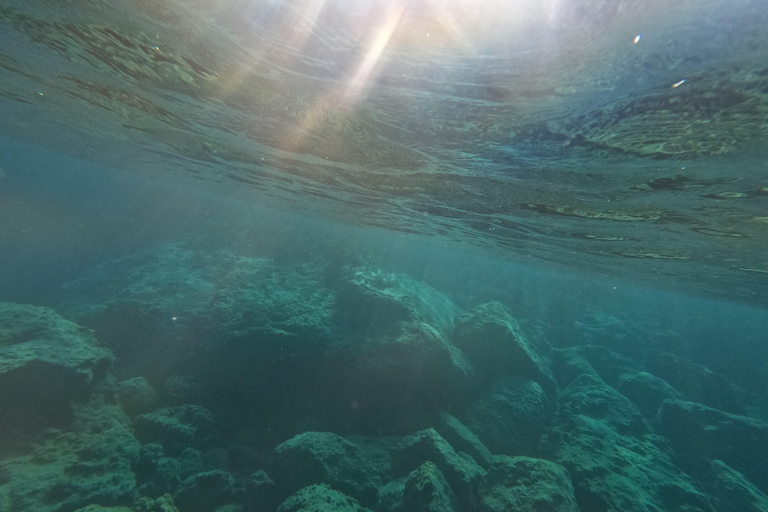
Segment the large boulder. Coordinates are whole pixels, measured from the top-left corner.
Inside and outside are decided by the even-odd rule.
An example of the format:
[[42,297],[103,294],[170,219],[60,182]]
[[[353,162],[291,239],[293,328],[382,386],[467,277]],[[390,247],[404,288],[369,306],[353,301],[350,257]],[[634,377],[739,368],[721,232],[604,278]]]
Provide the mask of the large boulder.
[[565,468],[553,462],[534,458],[498,456],[490,467],[487,474],[480,483],[478,491],[480,512],[537,512],[541,511],[554,512],[579,512],[570,478]]
[[370,504],[374,502],[381,480],[376,468],[368,455],[356,445],[337,435],[326,432],[305,432],[277,446],[273,452],[268,471],[275,485],[277,495],[284,498],[305,487],[315,484],[326,484],[359,500],[364,504]]
[[207,444],[212,438],[215,432],[215,420],[213,414],[203,406],[189,405],[164,408],[138,416],[134,419],[133,424],[137,438],[144,443],[159,443],[167,453],[177,454],[190,446],[201,447]]
[[710,467],[712,474],[710,482],[713,489],[713,493],[718,499],[717,512],[763,512],[768,510],[768,495],[762,492],[746,479],[743,474],[731,468],[720,460],[713,460]]
[[548,397],[539,384],[529,379],[513,376],[499,378],[490,389],[468,408],[465,415],[467,426],[479,437],[492,453],[510,455],[532,455],[537,452],[540,439],[547,431],[551,422],[551,415]]
[[390,482],[379,492],[378,509],[383,512],[457,512],[461,509],[455,496],[442,473],[433,462],[427,461],[413,471],[406,477]]
[[438,415],[438,423],[435,429],[452,447],[459,452],[463,452],[471,456],[479,465],[485,469],[493,462],[493,456],[489,450],[475,434],[457,418],[447,413],[443,412]]
[[670,353],[653,351],[646,355],[648,371],[665,381],[691,401],[701,403],[709,407],[736,414],[745,414],[749,400],[746,391],[732,383],[723,376],[693,362]]
[[460,401],[472,386],[473,369],[461,352],[445,341],[438,331],[426,323],[401,323],[395,331],[386,336],[373,336],[352,340],[348,343],[335,349],[335,365],[338,369],[332,372],[330,389],[337,389],[341,402],[354,404],[354,410],[345,419],[356,422],[357,431],[398,433],[421,425],[418,421],[423,420],[436,408]]
[[[122,370],[131,376],[142,374],[152,382],[160,382],[171,375],[185,373],[218,356],[224,363],[241,359],[244,353],[273,354],[288,350],[301,352],[303,347],[329,338],[332,325],[334,293],[325,286],[321,266],[310,264],[279,264],[269,259],[243,256],[224,249],[206,250],[194,248],[187,244],[164,244],[140,251],[92,269],[58,291],[58,305],[69,317],[97,330],[101,339],[116,352]],[[212,379],[207,384],[222,388],[240,385],[235,371],[223,376],[219,373],[219,379]],[[261,359],[253,357],[250,363],[257,364]]]
[[450,336],[454,319],[461,311],[448,297],[429,286],[406,275],[386,272],[380,269],[359,267],[350,270],[348,274],[338,287],[336,308],[339,324],[349,330],[363,335],[372,333],[378,335],[383,331],[397,328],[398,323],[403,322],[408,323],[421,322],[429,325],[443,336]]
[[476,485],[486,472],[470,456],[463,453],[459,453],[433,429],[428,429],[404,438],[401,444],[392,454],[392,474],[397,478],[405,477],[418,468],[425,462],[432,462],[441,472],[456,495],[459,502],[463,507],[471,509],[476,501],[475,493]]
[[85,400],[95,384],[104,376],[109,366],[114,360],[111,352],[96,341],[93,332],[64,319],[51,309],[18,304],[0,303],[0,414],[3,432],[0,436],[0,448],[47,426],[62,426],[71,420],[73,406],[76,402]]
[[518,323],[507,311],[501,303],[493,301],[479,306],[455,319],[455,329],[452,342],[465,353],[471,362],[484,372],[487,377],[494,378],[503,375],[515,375],[528,378],[537,382],[548,394],[554,395],[555,387],[547,356],[548,347],[536,346],[527,340],[523,334]]
[[174,495],[174,502],[180,509],[186,512],[208,512],[234,500],[236,495],[235,480],[230,473],[220,470],[211,470],[192,475],[183,481],[179,489]]
[[571,350],[555,352],[555,368],[564,375],[563,382],[570,382],[562,391],[552,430],[548,434],[544,443],[544,451],[555,461],[566,467],[571,477],[580,509],[633,512],[647,512],[661,510],[682,510],[708,512],[713,510],[709,497],[696,487],[696,483],[676,465],[666,440],[653,432],[649,424],[630,400],[603,382],[587,362]]
[[631,400],[644,416],[648,419],[653,419],[664,400],[671,399],[682,399],[683,395],[659,377],[643,370],[631,360],[604,347],[593,345],[584,345],[568,349],[572,352],[582,357],[599,375],[602,380]]
[[136,497],[136,479],[132,469],[138,460],[140,445],[133,435],[129,421],[119,406],[94,398],[88,403],[76,408],[74,420],[65,430],[49,429],[33,447],[31,453],[5,458],[0,465],[0,510],[9,510],[47,512],[58,512],[80,508],[90,505],[114,506],[131,504]]
[[740,416],[714,409],[698,403],[675,400],[666,400],[660,409],[657,420],[659,431],[669,439],[684,469],[699,477],[709,466],[711,461],[720,460],[735,470],[741,472],[753,483],[764,492],[768,493],[768,424],[748,417]]
[[299,490],[288,498],[278,507],[276,512],[373,512],[366,508],[362,507],[358,501],[324,484],[308,486]]

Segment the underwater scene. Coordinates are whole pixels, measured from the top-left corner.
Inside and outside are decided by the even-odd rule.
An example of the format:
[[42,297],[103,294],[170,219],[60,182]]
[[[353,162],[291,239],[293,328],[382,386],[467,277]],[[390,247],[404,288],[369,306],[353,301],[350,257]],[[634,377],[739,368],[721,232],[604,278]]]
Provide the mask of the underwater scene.
[[13,0],[0,0],[0,512],[768,512],[768,4],[763,0]]

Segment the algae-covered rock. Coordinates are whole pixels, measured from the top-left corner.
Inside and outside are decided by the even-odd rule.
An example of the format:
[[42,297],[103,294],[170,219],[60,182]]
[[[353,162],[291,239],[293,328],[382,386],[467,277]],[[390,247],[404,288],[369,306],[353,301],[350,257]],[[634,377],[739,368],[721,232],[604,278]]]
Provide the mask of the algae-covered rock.
[[269,465],[268,472],[274,482],[279,496],[284,497],[312,484],[326,484],[358,499],[365,504],[374,502],[381,480],[371,459],[361,448],[339,436],[328,432],[305,432],[279,445],[273,452]]
[[496,381],[492,387],[473,404],[469,407],[465,415],[468,427],[477,434],[493,454],[518,455],[533,455],[537,449],[541,438],[547,430],[551,422],[551,414],[547,395],[537,383],[529,379],[512,376],[503,377]]
[[158,402],[158,396],[147,380],[143,377],[136,377],[124,380],[118,383],[118,397],[125,412],[130,416],[147,413],[155,409]]
[[[591,371],[595,371],[603,381],[630,399],[646,419],[653,419],[664,400],[681,398],[684,396],[659,377],[644,371],[631,360],[604,347],[595,345],[585,345],[569,348],[566,352],[578,357],[569,363],[565,363],[566,357],[559,357],[560,364],[572,364],[577,359],[588,363]],[[570,372],[558,371],[558,377],[560,378]],[[566,351],[560,351],[562,356]]]
[[675,463],[666,440],[655,434],[631,401],[603,382],[585,360],[571,351],[557,351],[555,368],[564,370],[568,376],[569,384],[563,389],[553,427],[545,439],[544,448],[553,460],[566,467],[571,477],[580,509],[632,512],[646,512],[664,510],[713,511],[710,500]]
[[139,460],[134,468],[140,492],[145,495],[153,496],[175,492],[180,486],[182,481],[192,475],[203,471],[202,458],[200,452],[190,447],[185,448],[177,457],[171,457],[165,453],[161,444],[151,443],[141,446]]
[[427,461],[410,473],[407,477],[390,482],[379,492],[378,509],[384,512],[408,512],[412,511],[427,512],[453,512],[461,510],[456,498],[443,475],[434,463]]
[[487,474],[480,482],[478,492],[480,512],[537,512],[541,511],[554,512],[579,512],[570,478],[565,468],[551,461],[522,457],[497,456],[488,470]]
[[647,365],[651,373],[664,380],[691,401],[701,403],[709,407],[736,414],[744,414],[749,401],[745,391],[728,381],[725,377],[697,364],[676,355],[664,352],[652,352],[647,355]]
[[493,455],[477,436],[457,418],[447,413],[441,413],[438,417],[438,424],[435,428],[440,435],[458,452],[463,452],[471,456],[479,465],[485,469],[493,462]]
[[659,431],[669,439],[685,470],[697,476],[707,469],[712,460],[720,460],[735,470],[741,472],[753,483],[764,492],[768,492],[768,424],[748,417],[740,416],[717,410],[698,403],[672,400],[666,400],[659,411],[657,420]]
[[720,460],[713,460],[710,466],[713,475],[711,480],[715,495],[718,499],[717,512],[763,512],[768,510],[768,495],[762,492],[753,484],[746,479],[743,474],[731,468]]
[[278,507],[276,512],[372,512],[369,509],[362,507],[358,501],[324,484],[312,485],[301,489],[287,499]]
[[275,484],[269,476],[264,470],[258,470],[247,479],[245,493],[245,504],[246,510],[259,512],[262,511],[272,511],[280,504]]
[[220,470],[212,470],[190,476],[182,482],[179,489],[174,495],[174,501],[180,510],[191,512],[208,512],[233,500],[236,494],[235,487],[235,481],[230,473]]
[[179,512],[178,508],[176,507],[170,494],[165,494],[155,499],[153,499],[145,496],[136,501],[131,512]]
[[355,403],[357,416],[364,431],[400,431],[408,429],[410,416],[423,415],[437,407],[459,401],[472,386],[473,369],[460,352],[445,341],[438,331],[424,323],[400,323],[398,328],[386,335],[356,339],[334,351],[338,370],[333,373],[334,388],[339,389],[344,403]]
[[455,492],[460,503],[465,507],[470,507],[476,501],[474,492],[477,482],[485,475],[485,471],[469,456],[463,453],[459,453],[433,429],[428,429],[404,438],[401,444],[394,452],[392,456],[392,473],[397,478],[404,477],[427,461],[433,462],[445,477],[451,488]]
[[135,512],[132,508],[126,507],[109,507],[98,505],[88,505],[88,506],[80,508],[73,512]]
[[502,375],[517,375],[534,380],[549,394],[554,393],[554,383],[545,351],[547,347],[534,347],[524,336],[518,323],[499,302],[490,302],[477,307],[472,310],[457,317],[455,321],[455,329],[452,342],[465,353],[472,363],[485,371],[487,375],[494,377]]
[[454,319],[460,312],[459,308],[447,297],[431,287],[404,274],[389,273],[380,269],[360,268],[351,269],[349,276],[341,282],[337,296],[337,313],[340,324],[353,331],[360,333],[378,333],[396,328],[399,322],[421,322],[429,325],[443,336],[448,336],[451,331]]
[[41,440],[33,445],[31,453],[7,458],[0,463],[0,503],[12,504],[11,510],[45,512],[57,512],[76,509],[91,505],[112,506],[125,506],[131,504],[135,498],[136,481],[132,468],[136,463],[139,455],[139,442],[134,438],[128,419],[118,406],[95,399],[77,408],[74,422],[64,430],[47,430]]
[[210,440],[215,431],[215,421],[212,413],[204,407],[193,405],[184,405],[184,406],[164,408],[150,413],[137,416],[133,423],[137,438],[144,443],[160,443],[166,451],[172,454],[179,453],[189,446],[201,446]]
[[328,338],[332,329],[334,293],[325,286],[321,266],[310,264],[279,264],[270,259],[243,256],[224,249],[211,250],[196,249],[184,244],[162,244],[135,253],[92,269],[59,290],[60,307],[69,316],[98,331],[104,342],[115,351],[122,367],[136,374],[164,378],[199,365],[213,355],[225,356],[212,341],[247,340],[265,349],[279,343],[307,343]]
[[47,426],[62,425],[71,419],[73,402],[85,399],[95,383],[102,377],[114,359],[110,351],[100,345],[94,337],[93,332],[64,319],[51,309],[17,304],[0,303],[0,415],[3,419],[3,433],[0,437],[0,447],[14,438],[26,436]]

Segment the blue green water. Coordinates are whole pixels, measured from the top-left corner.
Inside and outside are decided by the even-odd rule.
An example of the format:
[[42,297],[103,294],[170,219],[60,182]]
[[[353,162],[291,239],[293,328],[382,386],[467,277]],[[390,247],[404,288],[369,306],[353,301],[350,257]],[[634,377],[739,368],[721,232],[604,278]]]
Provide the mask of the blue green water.
[[758,1],[685,3],[580,1],[503,5],[492,2],[247,2],[37,1],[0,4],[0,512],[53,511],[307,512],[688,511],[746,512],[768,510],[768,308],[768,173],[765,168],[768,104],[766,12]]

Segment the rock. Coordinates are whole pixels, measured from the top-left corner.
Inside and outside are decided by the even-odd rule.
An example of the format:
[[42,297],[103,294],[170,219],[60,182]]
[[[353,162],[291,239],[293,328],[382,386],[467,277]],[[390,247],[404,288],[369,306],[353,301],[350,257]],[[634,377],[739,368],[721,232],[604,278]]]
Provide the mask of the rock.
[[206,444],[211,438],[214,433],[215,421],[211,412],[203,407],[195,405],[184,405],[184,406],[164,408],[150,413],[137,416],[133,423],[137,438],[144,443],[160,443],[166,452],[175,455],[192,445],[199,447]]
[[179,512],[173,501],[171,494],[165,494],[156,499],[152,499],[147,497],[143,497],[134,504],[132,512]]
[[454,494],[443,475],[434,463],[427,461],[418,468],[410,473],[406,478],[391,482],[379,492],[379,510],[386,512],[452,512],[461,510]]
[[[96,330],[107,345],[114,350],[123,369],[131,374],[149,376],[153,382],[161,382],[170,376],[209,368],[210,357],[219,357],[224,362],[238,362],[243,356],[234,349],[253,352],[279,350],[277,346],[287,343],[302,345],[330,339],[335,299],[334,293],[325,286],[321,266],[310,264],[280,265],[271,260],[238,255],[224,249],[210,250],[194,249],[184,244],[163,244],[140,251],[93,269],[60,290],[58,302],[67,315]],[[241,373],[234,371],[205,383],[230,390],[240,383]],[[251,364],[261,364],[261,359],[252,359]]]
[[724,377],[702,366],[672,354],[664,352],[652,352],[646,355],[648,370],[665,381],[691,401],[698,402],[712,408],[736,414],[744,414],[749,403],[747,393],[739,387],[731,383]]
[[360,500],[363,504],[373,503],[381,482],[380,477],[368,455],[356,445],[337,435],[326,432],[305,432],[279,445],[273,452],[268,471],[275,484],[278,495],[283,498],[311,484],[326,484]]
[[457,317],[455,321],[455,330],[453,336],[453,343],[464,352],[472,363],[480,368],[490,377],[497,377],[501,375],[516,375],[534,380],[549,394],[554,394],[555,386],[545,353],[538,352],[526,339],[522,333],[518,323],[499,302],[489,302]]
[[493,462],[493,456],[486,446],[482,443],[478,437],[457,418],[447,413],[440,413],[438,417],[438,425],[436,429],[440,436],[448,442],[456,451],[465,453],[471,456],[479,465],[485,469]]
[[118,506],[133,502],[135,498],[136,481],[132,468],[136,463],[139,455],[139,443],[133,436],[129,421],[119,406],[104,402],[100,396],[95,396],[90,402],[76,407],[74,422],[64,430],[49,430],[42,434],[41,439],[33,445],[31,453],[10,457],[0,461],[0,503],[14,504],[9,510],[44,512],[59,512],[63,510],[73,510],[91,505]]
[[16,304],[0,303],[0,415],[3,419],[3,433],[0,437],[0,447],[16,444],[18,438],[28,438],[34,433],[51,426],[63,426],[72,419],[74,402],[86,400],[95,383],[104,376],[107,369],[114,359],[110,351],[100,345],[94,337],[93,332],[64,319],[51,309]]
[[337,315],[339,322],[347,329],[358,334],[374,334],[378,336],[382,331],[397,329],[400,322],[427,324],[444,337],[449,336],[452,330],[453,320],[461,311],[449,298],[425,284],[415,280],[405,274],[397,274],[385,272],[379,269],[370,269],[361,267],[353,269],[343,281],[337,293]]
[[91,505],[78,509],[73,512],[133,512],[131,508],[123,507],[106,507],[99,505]]
[[572,353],[584,358],[604,382],[614,388],[632,401],[646,418],[653,419],[664,400],[683,398],[683,396],[666,382],[656,376],[641,370],[633,361],[603,347],[594,345],[587,345],[567,349]]
[[144,377],[137,377],[124,380],[118,383],[118,397],[122,406],[124,411],[130,416],[147,413],[155,409],[158,401],[158,395]]
[[733,469],[720,460],[713,460],[710,467],[713,474],[712,483],[714,490],[714,494],[718,499],[717,512],[765,512],[768,508],[768,496],[762,492],[744,477],[744,475]]
[[557,351],[555,355],[555,368],[566,372],[570,383],[562,390],[558,410],[551,430],[543,443],[543,449],[553,460],[566,467],[573,483],[580,510],[598,510],[632,512],[646,512],[662,510],[712,511],[708,496],[701,492],[696,485],[673,461],[671,451],[665,439],[655,434],[631,401],[603,382],[584,359],[570,351]]
[[404,477],[427,461],[433,462],[445,477],[463,507],[471,509],[475,501],[474,489],[478,481],[485,475],[485,471],[469,456],[463,453],[457,454],[451,445],[446,441],[433,429],[428,429],[404,438],[401,445],[396,449],[392,456],[392,473],[397,478]]
[[142,446],[138,463],[135,468],[136,477],[143,495],[157,495],[176,492],[182,481],[192,475],[203,471],[203,465],[200,452],[190,447],[184,449],[176,458],[168,456],[164,453],[162,445],[155,443],[151,443]]
[[565,468],[551,461],[522,457],[497,456],[489,469],[487,474],[480,482],[478,492],[480,512],[537,512],[541,511],[554,512],[579,512],[570,478]]
[[529,379],[508,375],[497,380],[489,391],[468,408],[465,416],[468,427],[475,432],[492,453],[511,455],[535,455],[541,438],[550,426],[551,416],[547,395],[537,383]]
[[668,438],[674,448],[682,467],[695,476],[699,476],[709,467],[710,461],[719,460],[735,470],[742,473],[763,492],[768,492],[768,424],[746,417],[736,415],[710,408],[698,403],[670,400],[663,402],[657,418],[659,431]]
[[347,496],[340,492],[335,490],[324,484],[312,485],[301,489],[287,499],[278,507],[276,512],[373,512],[368,509],[361,506],[359,502],[353,498]]
[[622,373],[618,378],[615,387],[618,391],[631,400],[646,419],[653,419],[657,414],[659,409],[664,401],[670,399],[682,399],[683,396],[663,380],[649,373],[641,371],[628,371]]
[[174,501],[180,510],[187,512],[210,512],[218,507],[230,502],[235,498],[235,481],[230,473],[220,470],[212,470],[191,476],[183,481],[179,489],[174,495]]
[[459,402],[472,385],[473,370],[461,352],[450,346],[434,328],[424,323],[400,323],[397,328],[389,331],[390,335],[371,337],[354,341],[343,347],[337,347],[334,356],[338,369],[331,373],[336,376],[332,389],[340,389],[342,403],[355,403],[355,418],[358,422],[352,430],[389,433],[423,427],[419,420],[428,417],[435,408],[455,402]]
[[250,476],[246,484],[246,491],[245,500],[246,510],[258,512],[275,510],[280,503],[274,483],[265,471],[260,470]]

